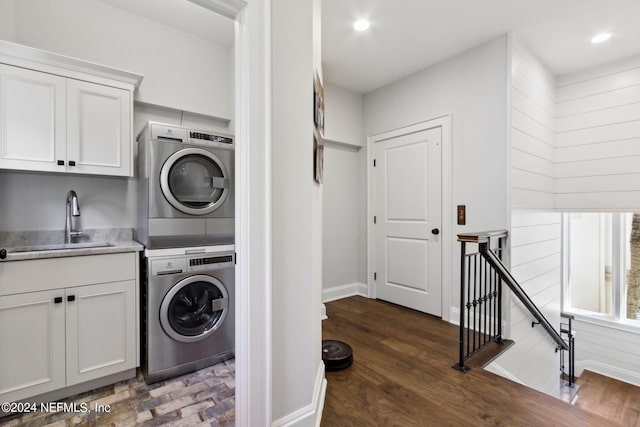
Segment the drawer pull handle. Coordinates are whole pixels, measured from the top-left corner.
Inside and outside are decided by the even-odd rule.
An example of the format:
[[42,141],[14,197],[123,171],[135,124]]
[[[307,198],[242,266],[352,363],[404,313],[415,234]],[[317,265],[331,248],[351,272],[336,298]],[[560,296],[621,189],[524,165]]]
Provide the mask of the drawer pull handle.
[[70,295],[68,296],[67,297],[67,301],[69,302],[73,302],[75,299],[75,295]]
[[62,297],[55,297],[54,299],[54,303],[57,304],[62,303],[63,299]]

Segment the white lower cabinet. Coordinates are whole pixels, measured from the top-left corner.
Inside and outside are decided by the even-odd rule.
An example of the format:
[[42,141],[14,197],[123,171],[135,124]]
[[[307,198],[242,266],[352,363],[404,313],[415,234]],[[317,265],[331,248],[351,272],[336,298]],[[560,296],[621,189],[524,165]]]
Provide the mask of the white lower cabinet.
[[[8,285],[4,290],[0,283],[0,401],[13,402],[132,369],[138,365],[138,317],[137,304],[136,255],[124,254],[11,262],[0,264],[0,282],[14,283],[21,271],[26,279],[25,289],[32,290],[44,287],[57,280],[46,280],[46,274],[59,277],[70,271],[78,273],[72,282],[77,286],[4,295],[21,287]],[[100,263],[103,257],[107,268],[115,269],[117,278],[130,278],[106,283],[96,283],[106,279],[96,270],[90,271],[77,268],[84,261],[85,266]],[[41,271],[43,267],[56,267],[56,271]],[[42,273],[42,280],[36,277]]]
[[136,367],[136,335],[134,281],[127,281],[66,289],[66,330],[67,334],[66,373],[67,385],[73,385]]
[[[55,290],[5,296],[0,296],[0,401],[9,402],[55,390],[64,387],[66,383],[65,372],[65,308],[62,302],[63,291]],[[55,303],[57,297],[60,303]]]

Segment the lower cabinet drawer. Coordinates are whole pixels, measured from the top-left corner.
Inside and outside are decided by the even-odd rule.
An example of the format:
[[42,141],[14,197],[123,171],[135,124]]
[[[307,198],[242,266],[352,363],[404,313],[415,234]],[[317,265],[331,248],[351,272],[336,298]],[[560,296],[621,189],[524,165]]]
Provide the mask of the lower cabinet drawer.
[[7,262],[0,263],[0,295],[6,295],[102,283],[131,280],[136,279],[136,263],[138,259],[135,252],[122,253],[39,259]]

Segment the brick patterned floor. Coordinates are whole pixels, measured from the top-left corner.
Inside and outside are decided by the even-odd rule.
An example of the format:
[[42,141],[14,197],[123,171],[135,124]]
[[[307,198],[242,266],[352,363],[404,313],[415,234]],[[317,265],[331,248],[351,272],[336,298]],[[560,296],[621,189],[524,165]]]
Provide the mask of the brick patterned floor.
[[[89,412],[36,412],[20,416],[14,415],[0,419],[0,427],[36,427],[105,426],[157,426],[166,425],[174,427],[182,427],[209,426],[213,427],[234,426],[235,408],[235,363],[233,359],[186,375],[149,385],[145,383],[141,373],[135,378],[71,397],[60,401],[69,404],[77,403],[77,407],[84,403],[89,407]],[[110,412],[98,412],[92,409],[99,405],[110,406]]]

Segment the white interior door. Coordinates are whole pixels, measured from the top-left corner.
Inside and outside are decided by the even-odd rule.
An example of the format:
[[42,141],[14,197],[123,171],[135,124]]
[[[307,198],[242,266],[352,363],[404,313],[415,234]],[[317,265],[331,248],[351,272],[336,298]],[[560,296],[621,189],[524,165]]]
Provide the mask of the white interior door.
[[442,316],[442,247],[441,242],[442,190],[442,126],[409,133],[395,132],[388,138],[381,138],[375,142],[374,190],[376,223],[375,228],[375,249],[376,297],[397,304],[437,316]]

